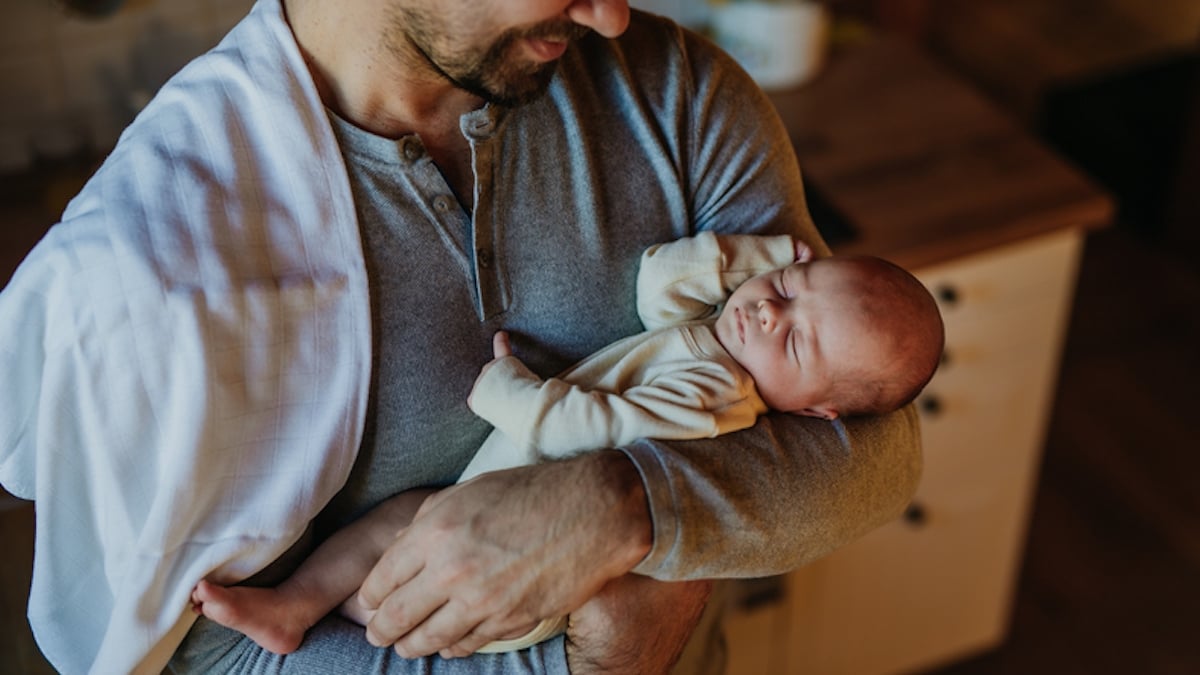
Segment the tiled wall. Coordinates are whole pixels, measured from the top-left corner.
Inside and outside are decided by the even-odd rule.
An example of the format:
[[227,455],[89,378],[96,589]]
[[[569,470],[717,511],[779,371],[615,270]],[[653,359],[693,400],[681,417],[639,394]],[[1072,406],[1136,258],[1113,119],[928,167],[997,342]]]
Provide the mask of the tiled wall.
[[[103,19],[86,19],[68,14],[55,0],[2,0],[0,12],[0,175],[21,171],[39,159],[57,159],[85,147],[102,153],[110,147],[142,101],[183,64],[216,43],[250,9],[254,0],[126,0],[120,11]],[[708,0],[636,0],[631,4],[696,26],[703,19]]]
[[102,151],[112,144],[137,107],[168,76],[193,57],[216,43],[249,9],[254,0],[127,0],[120,11],[103,19],[85,19],[68,14],[55,0],[4,0],[0,16],[0,174],[22,170],[40,158],[56,159],[86,146]]

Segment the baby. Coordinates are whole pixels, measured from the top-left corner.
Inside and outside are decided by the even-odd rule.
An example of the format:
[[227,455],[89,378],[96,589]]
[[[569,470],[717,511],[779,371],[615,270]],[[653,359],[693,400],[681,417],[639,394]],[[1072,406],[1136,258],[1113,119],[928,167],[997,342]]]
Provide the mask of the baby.
[[[865,256],[814,258],[808,246],[787,236],[719,235],[707,233],[652,247],[643,256],[638,279],[638,312],[648,331],[613,343],[555,378],[541,379],[513,356],[507,334],[497,333],[493,347],[495,359],[484,366],[468,400],[473,410],[496,427],[460,478],[599,448],[623,446],[639,438],[688,439],[711,437],[752,426],[767,409],[832,420],[841,416],[888,413],[910,403],[932,377],[943,347],[943,326],[933,297],[910,273],[882,259]],[[222,587],[203,580],[192,594],[194,609],[215,621],[242,632],[273,653],[288,653],[298,648],[307,629],[340,604],[343,615],[365,625],[371,616],[352,597],[395,535],[413,516],[426,493],[396,495],[323,543],[292,576],[275,588]],[[491,643],[479,651],[505,651],[529,646],[562,632],[566,618],[546,620],[524,635]]]

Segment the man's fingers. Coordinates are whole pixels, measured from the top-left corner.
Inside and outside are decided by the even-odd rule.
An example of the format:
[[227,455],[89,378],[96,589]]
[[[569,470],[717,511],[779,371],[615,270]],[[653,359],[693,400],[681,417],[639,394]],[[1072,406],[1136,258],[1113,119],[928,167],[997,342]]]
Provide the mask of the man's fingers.
[[454,489],[454,486],[431,494],[425,499],[422,502],[413,518],[414,522],[427,513],[446,497],[444,493]]
[[369,642],[376,646],[396,645],[398,653],[407,658],[432,654],[436,649],[420,653],[401,652],[399,647],[409,636],[441,608],[446,602],[446,597],[429,594],[413,595],[407,586],[394,592],[382,601],[366,627],[366,635]]
[[367,610],[377,610],[385,598],[389,597],[394,590],[411,580],[422,570],[424,564],[421,557],[413,555],[410,549],[400,544],[403,538],[403,531],[393,544],[388,548],[364,581],[359,590],[358,597],[359,603]]
[[494,335],[493,342],[493,346],[494,358],[498,359],[512,355],[512,351],[509,337],[506,331],[499,331]]
[[468,620],[464,613],[455,609],[453,603],[447,602],[434,610],[420,624],[399,637],[393,646],[397,654],[405,658],[416,658],[430,655],[451,649],[466,640],[465,648],[470,649],[458,656],[464,656],[487,642],[486,638],[470,640],[476,626]]
[[541,625],[541,622],[535,622],[515,631],[511,631],[497,638],[489,638],[483,630],[485,624],[481,624],[465,636],[456,645],[439,651],[439,655],[445,658],[458,658],[472,654],[494,643],[501,643],[496,647],[487,648],[487,652],[508,651],[512,649],[508,643],[526,636]]
[[471,655],[487,645],[495,641],[474,631],[466,635],[456,644],[439,651],[439,655],[445,658],[459,658]]

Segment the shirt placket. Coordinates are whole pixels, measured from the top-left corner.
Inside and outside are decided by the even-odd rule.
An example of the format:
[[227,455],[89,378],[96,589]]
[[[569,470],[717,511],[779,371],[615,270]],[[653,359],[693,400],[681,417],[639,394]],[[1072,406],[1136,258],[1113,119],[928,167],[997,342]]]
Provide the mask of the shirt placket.
[[445,245],[450,249],[469,278],[473,276],[468,235],[470,217],[461,206],[448,183],[427,153],[419,136],[409,135],[395,141],[400,161],[404,168],[403,175],[417,201],[420,209],[436,228]]
[[497,148],[497,133],[501,118],[500,108],[489,106],[463,116],[460,127],[471,146],[474,181],[474,206],[471,222],[470,240],[472,244],[473,266],[476,287],[477,309],[481,320],[487,320],[505,311],[508,301],[502,281],[501,259],[497,254],[495,212],[494,206],[495,184],[494,170]]

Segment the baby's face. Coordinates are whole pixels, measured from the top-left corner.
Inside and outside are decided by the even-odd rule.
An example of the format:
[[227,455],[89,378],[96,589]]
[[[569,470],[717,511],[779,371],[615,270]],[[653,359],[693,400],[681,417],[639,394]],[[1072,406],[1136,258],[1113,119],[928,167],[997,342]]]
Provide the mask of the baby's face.
[[762,274],[744,283],[731,295],[716,323],[717,338],[726,349],[753,377],[760,395],[771,409],[823,417],[836,416],[836,404],[830,398],[841,365],[869,358],[873,347],[869,327],[864,331],[864,321],[855,310],[858,285],[853,281],[854,269],[836,259],[818,259]]

